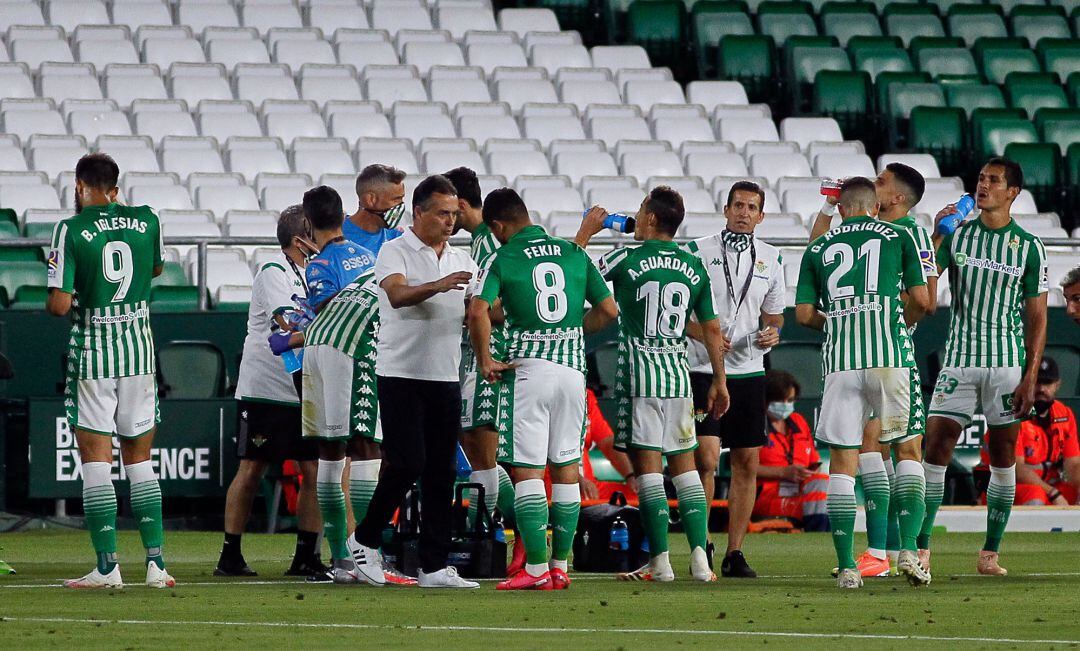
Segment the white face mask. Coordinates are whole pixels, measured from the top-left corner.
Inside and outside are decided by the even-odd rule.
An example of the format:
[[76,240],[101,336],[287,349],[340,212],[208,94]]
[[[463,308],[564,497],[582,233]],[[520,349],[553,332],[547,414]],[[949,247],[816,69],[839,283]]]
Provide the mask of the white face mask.
[[774,418],[782,420],[786,419],[794,413],[794,403],[792,402],[780,401],[782,402],[768,402],[767,409],[768,414]]

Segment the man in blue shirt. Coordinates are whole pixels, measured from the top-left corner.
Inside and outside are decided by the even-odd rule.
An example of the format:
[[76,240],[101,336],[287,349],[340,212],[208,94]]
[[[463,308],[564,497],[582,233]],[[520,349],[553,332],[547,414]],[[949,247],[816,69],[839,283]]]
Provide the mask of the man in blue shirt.
[[356,182],[356,190],[359,201],[359,207],[355,214],[345,220],[342,229],[345,238],[367,249],[377,256],[383,244],[402,235],[399,224],[405,209],[404,199],[405,193],[404,181],[406,173],[393,167],[377,164],[372,164],[364,168],[358,176]]

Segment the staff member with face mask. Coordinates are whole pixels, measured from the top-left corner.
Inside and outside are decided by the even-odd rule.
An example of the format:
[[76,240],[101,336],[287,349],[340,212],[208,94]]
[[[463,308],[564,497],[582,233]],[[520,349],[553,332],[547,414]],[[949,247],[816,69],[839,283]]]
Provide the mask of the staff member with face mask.
[[387,242],[400,237],[403,233],[399,226],[405,209],[404,199],[405,193],[404,180],[406,175],[404,171],[385,165],[373,164],[364,168],[357,177],[356,188],[359,204],[358,210],[352,215],[346,218],[342,227],[342,232],[346,240],[353,242],[369,250],[377,257],[382,246]]

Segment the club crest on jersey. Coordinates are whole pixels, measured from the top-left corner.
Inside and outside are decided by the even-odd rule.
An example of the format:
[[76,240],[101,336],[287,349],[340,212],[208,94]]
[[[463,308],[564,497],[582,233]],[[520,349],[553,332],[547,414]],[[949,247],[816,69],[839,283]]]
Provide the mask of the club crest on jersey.
[[1020,244],[1020,240],[1019,236],[1013,236],[1008,245],[1008,247],[1014,251],[1019,249]]
[[762,260],[757,260],[755,263],[755,268],[758,273],[765,273],[767,269],[767,264]]

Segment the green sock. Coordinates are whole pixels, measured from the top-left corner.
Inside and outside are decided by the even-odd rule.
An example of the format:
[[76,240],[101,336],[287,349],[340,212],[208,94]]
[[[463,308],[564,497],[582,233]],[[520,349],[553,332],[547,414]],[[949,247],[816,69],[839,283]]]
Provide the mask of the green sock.
[[498,479],[498,492],[496,505],[501,514],[505,526],[511,527],[515,526],[515,511],[514,507],[515,499],[515,492],[513,483],[505,469],[497,465]]
[[923,465],[925,477],[925,510],[923,522],[917,537],[917,548],[922,549],[930,549],[932,531],[937,513],[943,501],[946,466],[931,464],[924,461]]
[[83,483],[82,491],[85,525],[90,535],[92,544],[96,554],[97,570],[103,574],[109,574],[117,564],[116,522],[117,514],[117,503],[115,491],[111,478],[111,464],[102,462],[82,463]]
[[669,550],[668,537],[670,514],[664,484],[663,475],[659,473],[647,473],[639,476],[638,483],[639,508],[642,522],[649,545],[650,556],[655,556]]
[[159,568],[164,569],[165,565],[161,550],[163,542],[162,501],[160,485],[150,460],[124,467],[130,483],[130,492],[132,511],[137,521],[143,546],[147,551],[147,562],[155,562]]
[[317,499],[323,520],[324,536],[328,543],[334,560],[349,558],[349,553],[345,541],[347,537],[347,518],[344,493],[341,487],[341,480],[345,463],[344,459],[337,461],[330,461],[319,459],[316,489]]
[[378,482],[378,476],[381,465],[381,459],[353,461],[350,464],[350,478],[349,487],[351,507],[357,524],[363,521]]
[[572,548],[573,541],[578,523],[580,511],[580,490],[578,484],[552,484],[552,503],[550,513],[550,520],[552,531],[552,543],[551,558],[556,561],[566,561]]
[[[897,494],[896,489],[895,470],[893,462],[891,458],[885,458],[885,464],[886,474],[888,475],[890,486],[890,495],[886,535],[886,545],[885,549],[890,552],[897,552],[900,548],[900,532],[898,516],[899,511]],[[920,510],[925,511],[925,504]]]
[[708,517],[709,511],[700,477],[696,471],[689,471],[676,476],[672,480],[676,490],[680,519],[691,550],[697,547],[706,548],[708,541]]
[[991,476],[987,490],[987,526],[986,537],[983,550],[987,551],[998,552],[1011,512],[1015,497],[1015,466],[1004,468],[990,466]]
[[831,474],[829,482],[827,500],[827,508],[830,521],[833,542],[837,557],[839,569],[856,568],[856,564],[853,552],[853,536],[857,508],[854,490],[855,480],[851,476],[839,474]]
[[868,549],[877,557],[884,558],[886,548],[889,504],[890,500],[890,484],[883,460],[879,452],[859,454],[859,471],[864,493]]
[[896,469],[896,487],[895,491],[899,510],[899,525],[901,550],[918,551],[917,539],[925,514],[925,481],[923,468],[920,463],[912,460],[905,460],[898,463]]
[[547,526],[549,517],[547,501],[543,481],[538,479],[520,481],[515,485],[516,496],[514,505],[518,528],[526,550],[526,560],[528,564],[539,565],[548,563],[547,534]]

